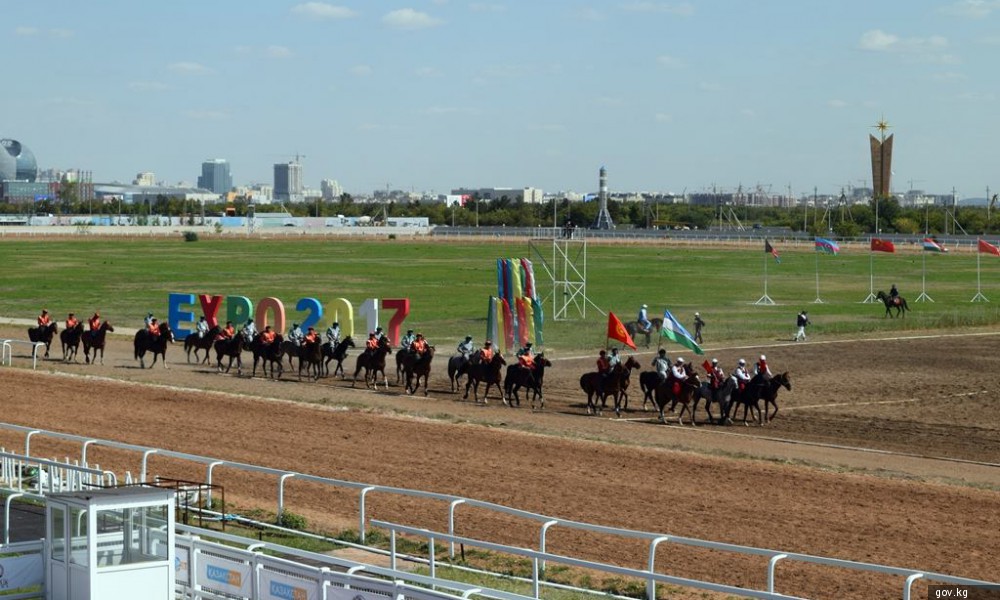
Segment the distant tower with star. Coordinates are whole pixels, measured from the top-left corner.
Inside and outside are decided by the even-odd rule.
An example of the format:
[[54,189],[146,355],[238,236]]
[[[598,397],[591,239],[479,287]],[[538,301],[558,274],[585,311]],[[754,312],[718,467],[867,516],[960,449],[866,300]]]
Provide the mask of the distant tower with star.
[[594,223],[592,229],[602,229],[609,230],[615,227],[608,210],[607,206],[608,198],[607,171],[605,167],[601,166],[599,173],[599,209]]
[[870,134],[871,161],[872,169],[873,199],[878,200],[888,198],[891,192],[891,172],[893,134],[886,136],[886,130],[890,127],[886,120],[882,117],[874,127],[880,131],[879,139]]

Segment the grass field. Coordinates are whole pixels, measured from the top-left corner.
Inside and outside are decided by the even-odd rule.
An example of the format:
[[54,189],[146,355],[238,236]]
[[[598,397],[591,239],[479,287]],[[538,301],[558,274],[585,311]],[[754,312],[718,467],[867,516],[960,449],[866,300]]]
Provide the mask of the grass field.
[[[423,331],[433,343],[452,344],[468,333],[482,342],[488,296],[496,293],[495,258],[532,257],[546,314],[545,346],[553,350],[583,350],[605,345],[606,318],[593,305],[631,321],[641,303],[649,304],[651,317],[668,308],[689,328],[697,310],[706,321],[706,347],[792,338],[797,311],[808,310],[813,324],[808,333],[812,339],[872,332],[988,327],[1000,323],[1000,310],[992,303],[970,303],[977,290],[976,255],[970,251],[940,255],[906,251],[871,256],[865,248],[846,248],[837,256],[817,255],[811,246],[779,246],[781,264],[762,252],[759,242],[731,247],[679,245],[588,244],[586,319],[571,311],[572,321],[552,321],[552,286],[539,259],[531,255],[527,240],[452,241],[287,239],[275,240],[202,238],[199,242],[187,242],[177,239],[61,239],[0,241],[5,264],[0,285],[0,317],[32,318],[45,306],[60,320],[71,310],[84,318],[96,310],[123,329],[138,328],[148,310],[165,317],[168,292],[244,295],[254,302],[269,295],[283,300],[289,320],[302,316],[294,310],[298,298],[315,297],[325,305],[336,297],[345,297],[355,305],[357,330],[364,328],[356,310],[366,298],[410,298],[412,312],[404,325]],[[884,307],[860,302],[868,295],[870,259],[874,269],[876,291],[896,283],[912,309],[906,320],[883,319]],[[1000,258],[982,256],[982,293],[1000,303]],[[926,291],[936,302],[916,303],[926,259]],[[776,306],[754,306],[763,293],[765,260],[767,264],[767,292]],[[552,261],[550,244],[545,259]]]

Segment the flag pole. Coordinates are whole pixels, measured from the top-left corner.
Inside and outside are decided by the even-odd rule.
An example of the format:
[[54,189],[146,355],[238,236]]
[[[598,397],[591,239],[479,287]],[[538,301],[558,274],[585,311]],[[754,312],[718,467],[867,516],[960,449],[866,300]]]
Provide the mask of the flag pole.
[[922,289],[921,293],[915,300],[915,302],[925,302],[923,301],[935,302],[926,292],[926,258],[927,252],[926,250],[922,252]]
[[873,275],[873,260],[874,252],[871,247],[872,238],[869,238],[869,245],[870,249],[869,253],[870,263],[870,290],[869,294],[861,303],[874,303],[877,299],[874,294]]
[[813,303],[824,303],[820,296],[819,275],[818,267],[819,263],[819,256],[820,252],[815,251],[816,265],[816,297]]
[[981,293],[981,252],[978,247],[978,239],[977,242],[977,293],[969,302],[989,302],[988,298]]
[[[764,295],[753,304],[758,305],[773,305],[776,303],[768,296],[767,289],[767,273],[768,257],[769,253],[765,250],[764,255]],[[765,240],[765,245],[767,245],[767,240]]]

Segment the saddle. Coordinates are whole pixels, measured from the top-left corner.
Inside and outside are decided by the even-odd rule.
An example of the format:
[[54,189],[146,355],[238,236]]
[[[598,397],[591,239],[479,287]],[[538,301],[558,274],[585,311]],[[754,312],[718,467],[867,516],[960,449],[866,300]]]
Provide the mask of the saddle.
[[898,296],[891,299],[891,304],[894,306],[901,306],[901,297],[898,297]]

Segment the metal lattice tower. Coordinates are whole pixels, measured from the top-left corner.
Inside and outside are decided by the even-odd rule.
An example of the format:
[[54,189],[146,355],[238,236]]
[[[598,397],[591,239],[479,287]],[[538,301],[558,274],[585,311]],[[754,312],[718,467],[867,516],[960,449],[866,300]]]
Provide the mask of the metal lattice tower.
[[[586,296],[587,242],[580,231],[571,230],[569,236],[560,238],[529,240],[529,248],[532,261],[541,266],[547,277],[552,283],[552,320],[570,320],[570,308],[574,309],[580,318],[586,318],[587,303],[591,305],[601,314],[606,314]],[[543,306],[548,299],[546,297],[542,299]]]

